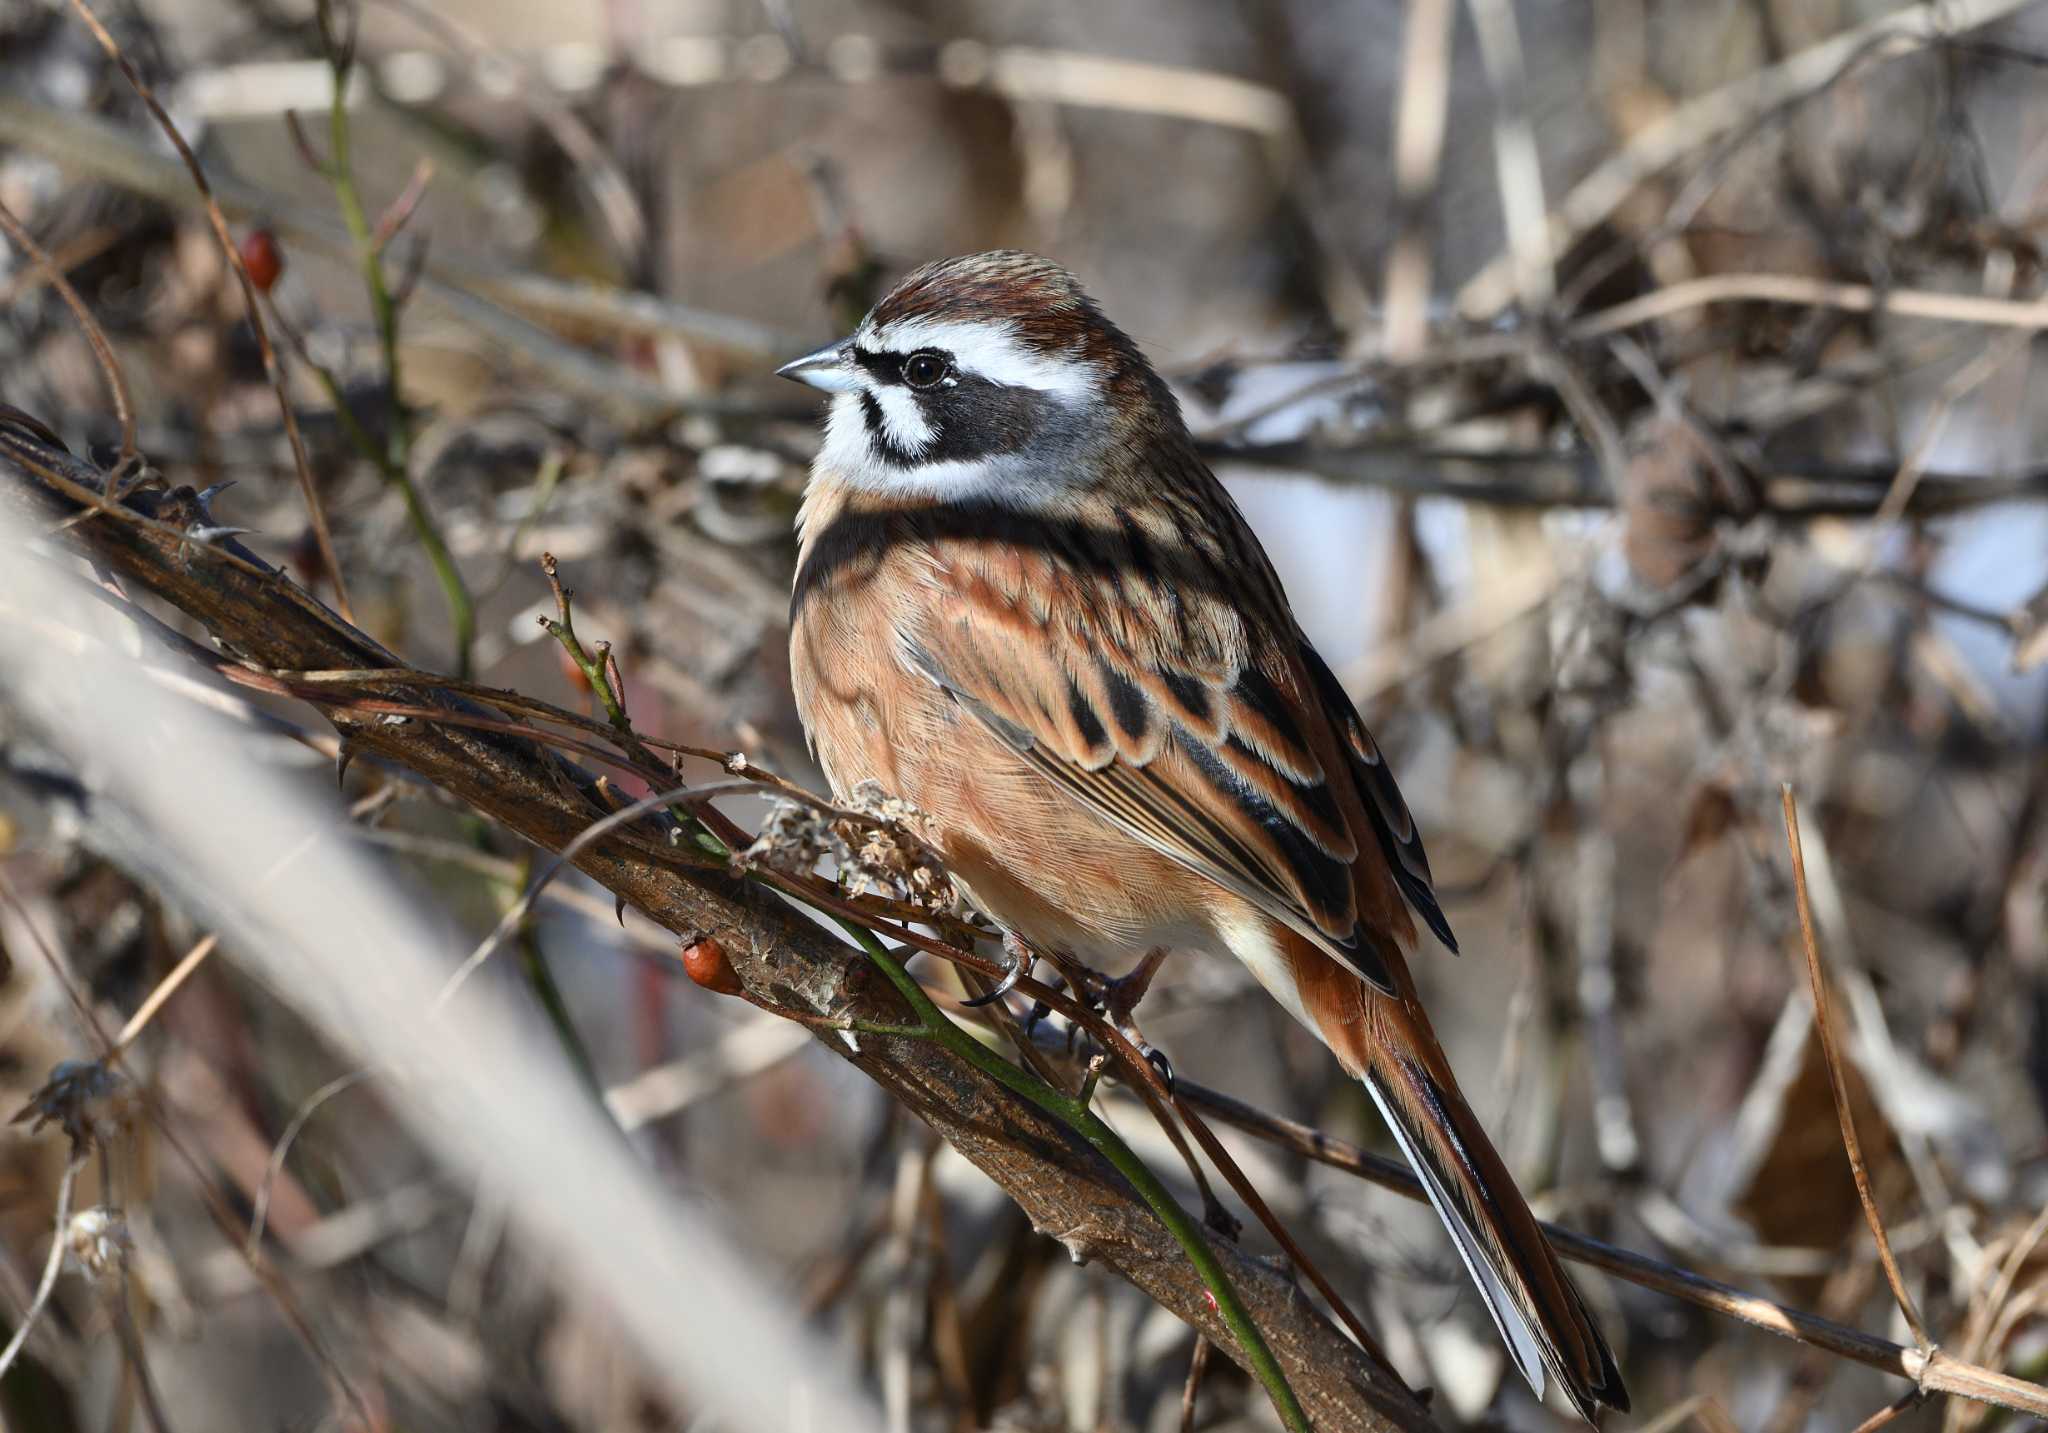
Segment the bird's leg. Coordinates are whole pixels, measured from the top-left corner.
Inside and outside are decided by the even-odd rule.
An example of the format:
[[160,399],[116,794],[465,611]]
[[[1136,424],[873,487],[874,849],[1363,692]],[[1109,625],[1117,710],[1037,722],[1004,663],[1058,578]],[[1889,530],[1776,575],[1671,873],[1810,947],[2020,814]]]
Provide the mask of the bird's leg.
[[1036,959],[1036,953],[1018,935],[1005,931],[1002,937],[1002,945],[1009,964],[995,987],[985,994],[963,1001],[962,1006],[968,1008],[978,1008],[998,1002],[1011,991],[1019,981],[1029,974]]
[[1157,1072],[1171,1094],[1174,1082],[1173,1066],[1164,1054],[1144,1040],[1134,1020],[1135,1008],[1144,997],[1169,951],[1161,947],[1148,953],[1132,971],[1114,980],[1068,957],[1049,956],[1084,1003],[1100,1011],[1109,1022],[1132,1043]]
[[[1033,1034],[1038,1024],[1050,1017],[1052,1013],[1052,1009],[1043,998],[1035,1001],[1024,1023],[1024,1031],[1028,1038]],[[1068,984],[1063,972],[1056,966],[1050,977],[1051,988],[1056,991],[1064,991]]]
[[1164,947],[1150,951],[1129,973],[1103,984],[1102,1005],[1105,1016],[1131,1042],[1158,1073],[1169,1094],[1173,1091],[1175,1080],[1172,1066],[1165,1054],[1145,1041],[1135,1022],[1135,1009],[1148,992],[1152,982],[1168,953]]

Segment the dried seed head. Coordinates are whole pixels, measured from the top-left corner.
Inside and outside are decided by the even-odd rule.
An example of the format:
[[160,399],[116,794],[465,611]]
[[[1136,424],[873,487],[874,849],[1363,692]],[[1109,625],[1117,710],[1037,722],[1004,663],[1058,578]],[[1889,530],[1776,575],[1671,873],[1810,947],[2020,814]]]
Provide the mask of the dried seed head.
[[95,1207],[78,1212],[70,1220],[65,1233],[67,1252],[78,1267],[91,1279],[97,1282],[119,1273],[133,1244],[124,1220],[118,1211],[104,1207]]

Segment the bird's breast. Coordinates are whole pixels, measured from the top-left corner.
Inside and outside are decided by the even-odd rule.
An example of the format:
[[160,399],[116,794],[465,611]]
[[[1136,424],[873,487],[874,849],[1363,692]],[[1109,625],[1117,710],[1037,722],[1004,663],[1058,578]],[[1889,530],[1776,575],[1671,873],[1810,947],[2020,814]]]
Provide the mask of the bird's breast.
[[920,809],[954,877],[989,916],[1032,942],[1113,968],[1158,946],[1200,944],[1216,888],[1073,801],[900,655],[905,635],[946,620],[947,587],[929,579],[940,556],[907,540],[836,548],[829,529],[814,530],[801,557],[791,623],[791,670],[797,709],[826,778],[842,797],[866,781]]

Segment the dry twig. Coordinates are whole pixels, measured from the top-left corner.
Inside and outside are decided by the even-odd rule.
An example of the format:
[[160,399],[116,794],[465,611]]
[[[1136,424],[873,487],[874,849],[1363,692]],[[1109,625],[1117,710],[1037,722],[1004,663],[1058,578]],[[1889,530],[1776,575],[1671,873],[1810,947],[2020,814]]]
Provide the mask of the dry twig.
[[1806,965],[1814,1006],[1815,1022],[1827,1064],[1845,1149],[1866,1219],[1878,1249],[1888,1283],[1923,1355],[1930,1355],[1934,1348],[1905,1285],[1875,1200],[1850,1109],[1849,1095],[1833,1024],[1808,893],[1796,804],[1789,782],[1780,788]]

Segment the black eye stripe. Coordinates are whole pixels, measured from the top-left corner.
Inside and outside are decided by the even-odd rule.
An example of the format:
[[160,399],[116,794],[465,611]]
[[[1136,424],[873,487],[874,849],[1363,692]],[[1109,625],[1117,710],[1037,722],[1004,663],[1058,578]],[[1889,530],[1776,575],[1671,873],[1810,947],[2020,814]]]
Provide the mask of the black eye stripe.
[[936,348],[921,348],[909,353],[877,352],[855,346],[852,351],[857,363],[877,380],[885,384],[910,386],[904,382],[903,365],[911,356],[928,354],[942,360],[953,373],[960,373],[957,361],[949,351]]

